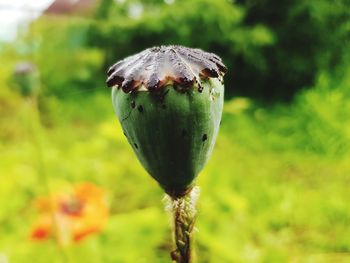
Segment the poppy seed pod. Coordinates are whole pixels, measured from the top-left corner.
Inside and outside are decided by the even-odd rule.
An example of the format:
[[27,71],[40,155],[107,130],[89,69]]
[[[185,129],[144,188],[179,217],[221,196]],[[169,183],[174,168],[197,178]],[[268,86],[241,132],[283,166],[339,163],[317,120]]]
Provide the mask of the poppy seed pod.
[[184,195],[191,189],[194,180],[209,159],[215,143],[219,128],[222,113],[224,92],[223,79],[226,69],[222,61],[217,55],[200,50],[178,46],[161,46],[147,49],[135,55],[126,58],[113,65],[108,71],[107,85],[112,88],[112,101],[117,116],[121,124],[123,131],[139,160],[147,171],[171,197],[179,197]]
[[39,75],[39,73],[37,67],[33,64],[29,62],[23,62],[16,64],[14,71],[13,77],[16,84],[16,87],[19,91],[24,97],[29,97],[38,94],[40,86]]

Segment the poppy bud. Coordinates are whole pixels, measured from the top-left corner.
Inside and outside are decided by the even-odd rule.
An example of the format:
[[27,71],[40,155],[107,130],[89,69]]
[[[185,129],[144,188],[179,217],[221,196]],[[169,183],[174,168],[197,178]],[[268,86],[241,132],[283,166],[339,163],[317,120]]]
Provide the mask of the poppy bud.
[[218,132],[222,113],[224,92],[223,79],[226,69],[222,61],[217,55],[200,50],[179,46],[161,46],[147,49],[135,55],[126,58],[113,65],[108,72],[107,86],[112,87],[112,101],[117,116],[121,124],[123,131],[139,160],[147,171],[171,197],[179,197],[185,195],[192,187],[194,179],[203,168],[210,156],[214,146]]

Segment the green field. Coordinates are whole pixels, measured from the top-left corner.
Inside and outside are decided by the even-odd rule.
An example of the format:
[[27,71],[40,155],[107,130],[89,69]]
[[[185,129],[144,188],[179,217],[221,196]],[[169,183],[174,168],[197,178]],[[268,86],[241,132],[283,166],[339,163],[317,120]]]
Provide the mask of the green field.
[[[132,152],[113,113],[109,90],[80,94],[64,101],[48,97],[41,101],[40,127],[37,123],[35,107],[28,100],[10,92],[1,96],[1,152],[0,162],[2,182],[0,186],[0,220],[1,224],[0,255],[8,257],[13,262],[96,262],[169,262],[168,252],[171,248],[170,217],[165,211],[162,201],[163,193],[154,181],[145,173]],[[226,101],[221,130],[213,156],[197,181],[201,189],[196,238],[196,251],[199,262],[348,262],[350,258],[350,240],[349,179],[350,165],[348,155],[338,147],[336,134],[327,134],[329,126],[323,126],[323,120],[330,116],[317,115],[318,108],[312,108],[312,100],[318,97],[330,106],[337,90],[324,94],[317,90],[303,94],[303,110],[298,103],[289,106],[280,106],[269,109],[256,107],[249,99],[238,98]],[[106,227],[100,234],[91,236],[80,242],[61,247],[53,240],[33,241],[29,237],[32,226],[37,217],[33,203],[34,197],[47,195],[45,180],[49,182],[51,191],[58,191],[78,182],[92,182],[106,190],[111,213]],[[327,146],[322,136],[336,142]],[[334,120],[333,125],[346,125],[340,120]],[[328,147],[329,151],[322,152],[322,147]],[[350,103],[344,99],[343,106]],[[312,117],[307,116],[313,110]]]
[[[225,105],[220,131],[212,157],[196,181],[200,189],[194,248],[197,263],[350,263],[350,7],[347,0],[273,1],[173,0],[99,0],[90,13],[46,14],[19,29],[17,38],[11,42],[0,42],[0,263],[168,263],[172,249],[171,216],[165,209],[164,192],[142,168],[123,134],[113,110],[110,89],[105,87],[106,71],[113,62],[152,46],[178,44],[218,53],[229,70],[225,76]],[[23,90],[23,79],[15,72],[24,60],[37,68],[29,82],[40,91],[30,96],[30,89]],[[89,186],[84,191],[77,193],[82,185]]]

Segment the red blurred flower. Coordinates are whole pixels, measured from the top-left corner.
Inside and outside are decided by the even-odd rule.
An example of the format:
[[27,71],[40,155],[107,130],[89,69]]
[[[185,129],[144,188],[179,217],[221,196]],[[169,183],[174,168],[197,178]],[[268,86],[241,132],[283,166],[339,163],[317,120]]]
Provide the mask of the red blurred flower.
[[45,240],[51,238],[57,239],[59,243],[66,244],[72,241],[79,241],[91,234],[101,232],[106,224],[108,219],[109,214],[106,199],[106,194],[104,190],[90,183],[83,183],[75,186],[70,193],[56,194],[51,198],[47,197],[39,198],[35,201],[39,216],[32,229],[31,234],[31,238],[35,240]]

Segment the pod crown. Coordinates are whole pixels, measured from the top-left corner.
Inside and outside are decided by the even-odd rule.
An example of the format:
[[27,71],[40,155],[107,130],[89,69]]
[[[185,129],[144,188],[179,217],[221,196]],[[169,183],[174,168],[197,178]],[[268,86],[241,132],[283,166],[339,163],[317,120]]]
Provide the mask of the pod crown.
[[215,78],[220,78],[225,74],[227,70],[220,57],[212,53],[206,52],[200,49],[189,48],[177,45],[153,47],[119,61],[109,68],[107,73],[108,77],[106,82],[108,87],[118,86],[126,93],[143,89],[151,91],[158,90],[166,85],[170,82],[183,88],[188,88],[196,84],[201,88],[200,79]]

